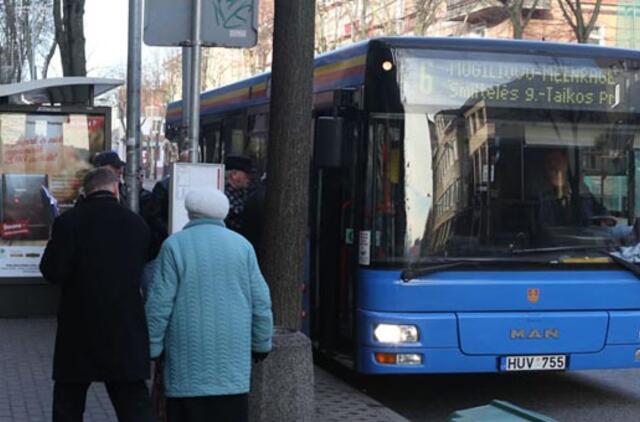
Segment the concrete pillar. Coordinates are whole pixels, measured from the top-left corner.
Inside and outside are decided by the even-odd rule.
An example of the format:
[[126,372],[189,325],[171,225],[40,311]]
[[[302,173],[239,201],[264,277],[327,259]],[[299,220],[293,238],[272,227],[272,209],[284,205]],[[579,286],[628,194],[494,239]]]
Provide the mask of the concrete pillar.
[[315,414],[313,364],[310,338],[299,332],[286,331],[276,328],[273,339],[273,349],[267,358],[261,363],[254,365],[252,373],[252,385],[249,400],[249,421],[254,422],[313,422]]

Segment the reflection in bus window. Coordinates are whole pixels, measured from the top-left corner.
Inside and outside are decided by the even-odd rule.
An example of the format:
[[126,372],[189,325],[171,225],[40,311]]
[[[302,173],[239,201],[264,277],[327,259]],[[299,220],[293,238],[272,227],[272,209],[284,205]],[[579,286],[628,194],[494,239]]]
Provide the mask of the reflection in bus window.
[[500,54],[498,58],[486,53],[465,52],[462,56],[446,51],[398,50],[398,80],[405,113],[371,115],[369,133],[374,144],[372,170],[375,195],[373,226],[375,233],[372,258],[378,262],[415,261],[429,256],[468,257],[510,255],[514,249],[582,245],[623,245],[628,239],[640,208],[637,175],[640,120],[632,100],[640,69],[640,63],[573,58]]
[[375,234],[373,240],[374,256],[380,259],[390,259],[399,255],[419,255],[433,194],[433,181],[424,174],[431,174],[430,163],[421,158],[430,154],[431,145],[429,125],[425,115],[400,116],[396,115],[376,115],[370,126],[375,149],[374,176],[376,189],[375,194],[374,220]]

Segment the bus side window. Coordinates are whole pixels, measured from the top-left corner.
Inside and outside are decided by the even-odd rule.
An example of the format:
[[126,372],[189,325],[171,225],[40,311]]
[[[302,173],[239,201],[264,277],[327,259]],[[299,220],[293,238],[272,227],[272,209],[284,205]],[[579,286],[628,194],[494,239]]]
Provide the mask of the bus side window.
[[249,116],[249,128],[248,126],[249,139],[244,154],[252,159],[257,171],[257,177],[261,177],[266,171],[267,150],[268,130],[268,119],[269,115],[265,113]]

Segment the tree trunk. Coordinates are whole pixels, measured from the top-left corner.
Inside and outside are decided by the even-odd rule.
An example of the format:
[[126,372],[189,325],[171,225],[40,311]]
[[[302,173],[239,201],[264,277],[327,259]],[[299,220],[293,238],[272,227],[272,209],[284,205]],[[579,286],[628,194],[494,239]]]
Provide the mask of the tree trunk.
[[5,56],[4,60],[8,62],[9,70],[8,74],[4,76],[4,83],[21,82],[22,68],[20,49],[20,43],[18,39],[19,35],[17,21],[19,19],[15,1],[7,1],[5,4],[5,29],[5,39],[8,40],[7,45],[5,48]]
[[360,33],[360,39],[362,40],[367,38],[367,29],[368,31],[367,25],[368,1],[369,0],[361,0],[361,5],[360,16],[359,27],[358,29]]
[[312,104],[315,0],[275,0],[274,34],[267,177],[267,191],[265,205],[264,248],[263,271],[271,289],[275,324],[291,330],[300,330],[304,264],[307,236],[308,197],[311,145]]
[[513,39],[522,39],[523,37],[524,29],[521,22],[519,18],[512,18],[513,35]]
[[54,11],[55,33],[55,37],[59,47],[63,72],[63,76],[86,76],[85,38],[83,25],[84,9],[85,0],[62,0],[62,9],[61,6],[61,0],[54,0],[53,5]]
[[32,4],[30,0],[23,0],[22,7],[23,7],[21,19],[22,21],[22,41],[26,47],[25,46],[24,52],[29,70],[29,75],[31,80],[36,80],[37,76],[34,49],[34,31],[36,31],[32,24],[31,8]]

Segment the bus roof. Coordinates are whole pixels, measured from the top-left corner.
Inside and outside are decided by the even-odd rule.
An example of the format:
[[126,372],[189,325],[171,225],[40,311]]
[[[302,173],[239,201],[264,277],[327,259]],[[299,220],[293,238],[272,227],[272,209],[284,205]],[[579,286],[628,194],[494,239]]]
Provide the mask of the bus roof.
[[[486,51],[498,51],[506,53],[564,55],[592,57],[621,57],[640,60],[640,52],[634,50],[585,44],[547,42],[539,41],[477,38],[431,37],[379,37],[356,43],[316,57],[314,67],[314,92],[318,92],[359,85],[364,83],[366,58],[369,45],[374,43],[384,47],[407,48],[460,49],[480,49]],[[204,117],[266,103],[268,98],[270,71],[228,85],[210,90],[201,94],[201,117]],[[175,124],[181,120],[182,100],[167,104],[167,124]]]
[[[315,57],[314,84],[314,91],[319,92],[347,86],[354,86],[363,83],[366,57],[369,41],[365,41]],[[266,103],[268,98],[270,71],[221,87],[201,93],[201,117],[246,107]],[[171,124],[180,120],[182,108],[182,101],[177,101],[169,104],[167,108],[167,123]]]

